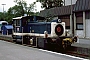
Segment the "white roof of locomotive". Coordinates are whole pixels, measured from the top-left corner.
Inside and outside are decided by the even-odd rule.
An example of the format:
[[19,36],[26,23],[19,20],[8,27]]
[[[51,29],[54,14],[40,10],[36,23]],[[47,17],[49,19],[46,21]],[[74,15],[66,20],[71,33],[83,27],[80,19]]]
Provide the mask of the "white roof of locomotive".
[[20,19],[24,17],[25,17],[27,16],[23,16],[14,18],[12,19]]

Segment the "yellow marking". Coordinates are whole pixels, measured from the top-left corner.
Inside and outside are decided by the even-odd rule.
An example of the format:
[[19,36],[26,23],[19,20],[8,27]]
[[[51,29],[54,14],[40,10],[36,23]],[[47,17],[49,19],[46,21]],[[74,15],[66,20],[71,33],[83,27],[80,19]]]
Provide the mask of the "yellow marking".
[[62,40],[64,41],[68,41],[72,43],[72,39],[70,38],[66,38]]

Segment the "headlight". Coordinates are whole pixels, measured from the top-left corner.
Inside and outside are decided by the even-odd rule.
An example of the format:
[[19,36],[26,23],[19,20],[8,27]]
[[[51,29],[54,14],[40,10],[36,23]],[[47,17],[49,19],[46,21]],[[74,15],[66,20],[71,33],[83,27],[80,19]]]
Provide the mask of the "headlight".
[[59,36],[63,34],[64,30],[64,29],[62,25],[58,24],[55,28],[55,33]]

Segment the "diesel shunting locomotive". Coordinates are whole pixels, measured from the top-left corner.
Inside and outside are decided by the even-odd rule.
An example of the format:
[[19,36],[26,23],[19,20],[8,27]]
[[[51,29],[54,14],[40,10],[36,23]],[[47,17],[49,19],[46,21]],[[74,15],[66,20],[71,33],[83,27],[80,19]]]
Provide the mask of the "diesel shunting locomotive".
[[77,41],[77,37],[75,36],[70,36],[68,32],[68,31],[65,30],[65,22],[63,22],[59,19],[53,20],[49,22],[46,22],[46,19],[44,17],[36,16],[21,16],[23,17],[19,17],[13,18],[13,28],[14,26],[13,31],[13,35],[12,33],[13,41],[15,42],[19,42],[23,44],[27,44],[41,48],[48,49],[55,49],[57,50],[62,49],[66,49],[71,46],[71,44]]

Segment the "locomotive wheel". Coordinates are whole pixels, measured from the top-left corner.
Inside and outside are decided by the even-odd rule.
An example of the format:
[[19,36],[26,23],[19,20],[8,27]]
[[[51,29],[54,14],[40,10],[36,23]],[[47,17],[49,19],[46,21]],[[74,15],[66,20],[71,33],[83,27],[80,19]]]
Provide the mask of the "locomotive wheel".
[[58,24],[55,28],[55,33],[59,36],[63,34],[64,30],[64,29],[62,25]]

